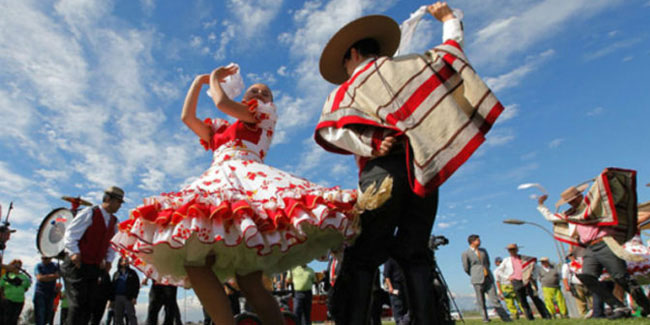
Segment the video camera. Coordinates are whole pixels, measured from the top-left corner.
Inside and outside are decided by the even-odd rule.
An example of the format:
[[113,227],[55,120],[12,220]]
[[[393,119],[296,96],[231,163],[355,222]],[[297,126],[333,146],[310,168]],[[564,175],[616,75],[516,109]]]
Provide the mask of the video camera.
[[[13,201],[10,205],[8,210],[6,220],[1,223],[0,224],[0,250],[4,250],[6,247],[6,243],[10,238],[10,234],[16,231],[16,230],[10,228],[10,223],[8,222],[9,214],[13,208]],[[0,219],[1,217],[1,208],[0,210]]]
[[437,250],[439,246],[443,246],[449,244],[449,239],[444,236],[440,235],[440,236],[431,235],[429,242],[429,248],[433,250]]

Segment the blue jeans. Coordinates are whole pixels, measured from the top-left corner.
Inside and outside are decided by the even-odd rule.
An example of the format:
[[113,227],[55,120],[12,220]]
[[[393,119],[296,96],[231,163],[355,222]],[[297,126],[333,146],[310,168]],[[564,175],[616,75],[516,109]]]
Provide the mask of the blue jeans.
[[33,298],[35,318],[36,325],[43,325],[48,324],[52,316],[53,311],[54,293],[50,294],[36,291]]

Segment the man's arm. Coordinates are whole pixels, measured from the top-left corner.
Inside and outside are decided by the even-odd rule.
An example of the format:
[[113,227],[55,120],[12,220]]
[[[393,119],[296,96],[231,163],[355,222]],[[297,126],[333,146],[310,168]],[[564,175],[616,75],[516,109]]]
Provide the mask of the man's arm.
[[464,270],[466,274],[470,275],[469,259],[467,251],[464,251],[461,256],[461,258],[463,266],[463,270]]
[[557,214],[552,213],[544,204],[544,203],[548,197],[548,195],[543,195],[538,198],[538,204],[537,208],[539,212],[543,215],[546,220],[551,222],[558,221],[563,221],[563,219]]
[[70,255],[71,260],[78,268],[81,264],[80,253],[78,243],[82,237],[87,229],[92,223],[93,207],[88,207],[79,213],[72,221],[65,231],[64,240],[64,248]]
[[457,42],[462,48],[464,44],[464,34],[462,25],[461,20],[454,16],[453,12],[449,6],[444,2],[437,2],[427,7],[428,10],[431,15],[438,20],[443,23],[443,34],[442,38],[444,43],[448,40],[453,40]]

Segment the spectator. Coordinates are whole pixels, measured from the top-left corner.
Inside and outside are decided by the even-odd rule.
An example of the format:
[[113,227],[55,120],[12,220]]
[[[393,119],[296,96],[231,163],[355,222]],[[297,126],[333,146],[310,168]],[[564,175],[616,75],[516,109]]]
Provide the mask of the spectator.
[[570,292],[575,299],[576,307],[578,312],[581,317],[587,316],[588,309],[592,309],[592,297],[588,290],[579,279],[577,275],[582,270],[582,262],[576,258],[574,252],[567,254],[567,261],[562,267],[562,272],[563,284],[566,291]]
[[89,323],[92,310],[94,296],[100,294],[98,284],[98,278],[103,271],[109,271],[116,252],[110,246],[110,240],[117,231],[117,219],[114,215],[121,207],[124,197],[124,191],[116,186],[111,186],[105,190],[101,205],[86,208],[77,215],[65,230],[64,241],[65,250],[68,254],[62,265],[62,269],[69,302],[68,325],[85,325]]
[[473,234],[468,237],[469,248],[461,254],[461,259],[465,273],[470,276],[471,283],[475,291],[479,309],[482,313],[484,323],[490,321],[485,301],[486,294],[491,305],[497,312],[502,321],[507,322],[511,321],[509,316],[502,306],[496,294],[495,282],[490,269],[490,264],[488,252],[484,248],[480,247],[481,243],[480,236]]
[[519,319],[519,313],[518,308],[516,304],[517,298],[514,289],[510,280],[500,272],[497,271],[502,262],[502,257],[495,257],[495,265],[496,267],[493,273],[494,275],[496,284],[500,299],[504,300],[504,301],[509,312],[511,318]]
[[536,258],[530,256],[520,255],[518,249],[520,248],[515,244],[510,244],[506,247],[510,255],[504,259],[502,264],[496,270],[511,281],[518,300],[525,313],[528,320],[533,320],[534,318],[530,305],[528,304],[527,297],[531,298],[542,318],[549,319],[551,318],[544,304],[538,296],[533,288],[537,271],[536,262]]
[[43,256],[41,258],[41,263],[38,263],[35,268],[35,276],[37,281],[35,286],[35,290],[33,299],[34,307],[35,321],[36,325],[44,325],[48,323],[53,312],[53,304],[56,293],[55,289],[56,281],[59,277],[59,268],[57,263],[52,262],[52,258]]
[[292,283],[295,291],[293,311],[298,320],[298,324],[305,325],[311,325],[312,287],[315,282],[315,274],[313,269],[303,264],[292,269],[289,275],[288,281]]
[[552,316],[555,317],[555,304],[557,304],[558,309],[562,318],[568,318],[568,315],[565,300],[560,288],[560,271],[559,266],[551,264],[547,256],[540,258],[541,269],[539,267],[539,273],[545,304],[547,309]]
[[137,325],[137,319],[135,313],[135,306],[140,287],[140,281],[138,276],[134,270],[130,268],[128,258],[122,256],[119,260],[118,269],[113,275],[112,282],[113,290],[113,294],[111,298],[111,305],[113,306],[115,323],[117,325],[123,325],[125,315],[128,320],[128,325]]
[[409,324],[410,322],[405,290],[406,286],[405,283],[405,279],[400,267],[393,258],[389,258],[384,264],[384,268],[383,272],[386,286],[389,295],[390,303],[396,325],[405,324]]
[[[90,325],[100,325],[102,319],[108,302],[111,296],[113,289],[109,272],[106,270],[101,270],[99,275],[97,279],[97,292],[91,299],[93,300],[92,309],[90,313]],[[109,321],[107,315],[107,325],[108,325]]]
[[68,311],[68,301],[66,295],[66,291],[62,290],[61,294],[60,313],[60,325],[62,325],[66,324]]
[[24,299],[25,293],[31,285],[31,281],[29,277],[20,271],[22,267],[22,261],[15,259],[9,264],[13,266],[12,271],[5,273],[0,279],[0,290],[2,290],[2,302],[4,306],[3,314],[0,317],[2,324],[11,325],[17,325],[21,313],[24,305]]
[[[164,306],[165,310],[163,325],[182,325],[179,308],[176,299],[177,291],[177,287],[169,285],[160,284],[153,280],[149,296],[149,301],[146,324],[149,325],[158,325],[158,315],[162,307]],[[145,285],[148,283],[148,278],[145,278],[141,284]]]

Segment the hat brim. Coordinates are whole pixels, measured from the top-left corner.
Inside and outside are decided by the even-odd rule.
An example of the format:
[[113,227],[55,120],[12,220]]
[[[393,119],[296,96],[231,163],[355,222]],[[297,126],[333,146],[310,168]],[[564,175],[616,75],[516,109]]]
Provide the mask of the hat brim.
[[572,197],[566,200],[561,198],[561,199],[557,201],[555,205],[556,209],[559,209],[560,206],[571,201],[576,198],[584,192],[589,185],[588,182],[587,184],[583,184],[577,187],[576,188],[579,193],[579,194]]
[[329,41],[323,50],[320,59],[319,66],[320,72],[324,79],[335,84],[341,84],[346,81],[349,77],[343,65],[343,61],[345,54],[352,45],[361,40],[368,38],[376,40],[379,44],[379,56],[392,56],[399,47],[401,32],[398,24],[392,18],[382,15],[371,15],[360,18],[349,23],[339,30]]

